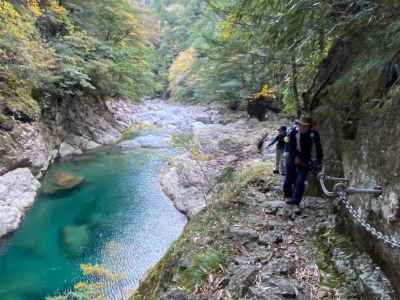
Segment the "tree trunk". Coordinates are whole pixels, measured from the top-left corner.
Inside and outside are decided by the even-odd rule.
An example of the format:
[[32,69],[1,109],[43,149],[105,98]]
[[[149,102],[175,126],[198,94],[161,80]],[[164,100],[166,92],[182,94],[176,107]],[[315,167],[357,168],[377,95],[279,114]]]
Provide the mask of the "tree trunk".
[[294,54],[292,55],[291,72],[292,91],[294,102],[295,102],[296,112],[297,116],[300,117],[301,113],[301,109],[300,100],[297,83],[297,70],[296,55]]

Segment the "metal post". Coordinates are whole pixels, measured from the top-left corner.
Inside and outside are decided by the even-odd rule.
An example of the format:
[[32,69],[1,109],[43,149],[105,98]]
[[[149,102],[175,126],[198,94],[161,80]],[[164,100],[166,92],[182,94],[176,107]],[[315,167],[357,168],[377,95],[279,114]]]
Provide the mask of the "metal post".
[[[336,197],[340,191],[344,191],[348,194],[370,194],[378,196],[379,196],[383,193],[382,187],[368,188],[357,188],[350,186],[349,185],[349,180],[345,178],[336,177],[328,176],[322,172],[317,175],[324,194],[329,197]],[[332,191],[329,191],[326,186],[324,182],[328,180],[332,181],[336,181],[338,182],[334,187]]]

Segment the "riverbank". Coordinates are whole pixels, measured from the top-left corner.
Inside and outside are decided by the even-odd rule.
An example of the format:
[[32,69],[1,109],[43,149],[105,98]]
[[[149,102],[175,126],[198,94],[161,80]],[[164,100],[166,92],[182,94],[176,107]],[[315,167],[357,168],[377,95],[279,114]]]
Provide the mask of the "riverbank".
[[63,116],[64,120],[53,121],[41,120],[30,123],[16,122],[12,131],[1,131],[2,147],[7,147],[1,152],[0,175],[0,238],[17,229],[24,217],[27,211],[33,204],[40,188],[39,180],[54,161],[81,154],[85,151],[116,143],[123,137],[123,132],[134,123],[137,105],[130,103],[128,99],[111,99],[101,105],[88,101],[84,103],[75,103],[71,105]]
[[256,147],[257,140],[267,132],[273,135],[277,126],[285,121],[274,115],[269,115],[266,122],[251,121],[239,114],[218,115],[215,123],[194,125],[192,135],[177,137],[187,152],[171,160],[160,176],[163,189],[174,202],[177,208],[189,216],[189,222],[183,234],[159,263],[150,270],[131,299],[312,299],[394,299],[395,295],[389,282],[383,273],[365,253],[358,251],[347,237],[336,231],[337,203],[327,199],[308,197],[304,199],[302,209],[295,209],[286,205],[283,201],[280,189],[282,179],[272,175],[273,161],[273,152],[265,163]]

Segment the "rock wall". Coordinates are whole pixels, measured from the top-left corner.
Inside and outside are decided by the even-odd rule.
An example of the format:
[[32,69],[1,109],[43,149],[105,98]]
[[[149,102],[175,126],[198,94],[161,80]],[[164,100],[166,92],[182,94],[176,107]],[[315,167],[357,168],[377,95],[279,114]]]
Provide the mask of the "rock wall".
[[0,237],[17,228],[24,215],[25,210],[32,205],[40,185],[37,180],[55,159],[75,154],[79,154],[86,150],[117,142],[122,136],[122,131],[131,125],[134,121],[136,108],[128,99],[110,99],[106,101],[97,100],[93,98],[73,99],[42,113],[41,117],[37,120],[13,120],[12,126],[0,127]]
[[[400,157],[397,152],[400,147],[400,90],[397,83],[400,73],[400,47],[391,41],[388,33],[390,24],[379,28],[371,28],[355,32],[335,44],[320,67],[312,87],[308,92],[305,99],[309,110],[320,120],[322,139],[326,156],[329,174],[342,175],[350,179],[351,184],[358,187],[373,187],[378,185],[383,187],[384,193],[380,199],[369,196],[352,196],[351,200],[353,205],[368,222],[387,235],[400,241],[400,208],[399,204],[400,182]],[[362,248],[367,249],[381,265],[391,280],[399,296],[400,294],[400,251],[389,246],[378,240],[354,223],[349,215],[344,214],[343,229],[350,233]]]

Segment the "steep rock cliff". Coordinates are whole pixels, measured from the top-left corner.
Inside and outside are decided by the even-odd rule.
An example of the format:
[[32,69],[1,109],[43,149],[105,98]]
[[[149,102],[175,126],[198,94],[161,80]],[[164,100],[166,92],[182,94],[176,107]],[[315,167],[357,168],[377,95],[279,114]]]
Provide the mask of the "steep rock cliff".
[[[398,41],[398,21],[388,19],[385,24],[356,31],[339,40],[331,49],[327,57],[320,66],[312,87],[306,96],[309,111],[319,119],[322,138],[326,155],[328,173],[346,176],[352,185],[369,187],[382,186],[384,190],[383,196],[379,198],[363,195],[351,196],[351,202],[359,213],[372,225],[385,234],[400,241],[400,208],[399,204],[400,188],[400,158],[398,154],[400,143],[398,139],[400,132],[400,86],[398,85],[400,73],[400,45]],[[343,229],[351,233],[360,246],[368,250],[382,266],[390,278],[398,294],[400,294],[400,252],[378,240],[359,226],[354,224],[351,216],[344,214]]]

